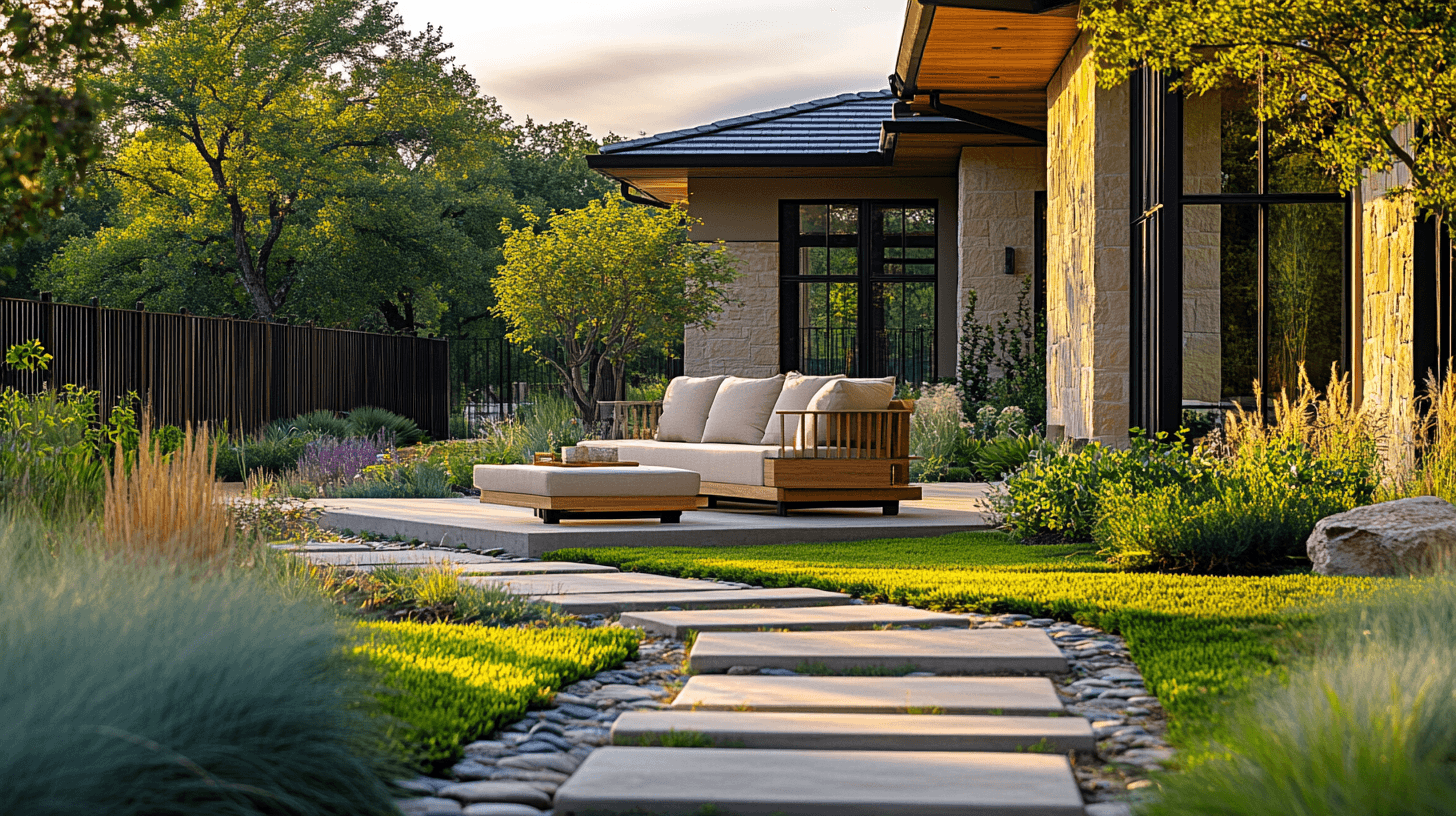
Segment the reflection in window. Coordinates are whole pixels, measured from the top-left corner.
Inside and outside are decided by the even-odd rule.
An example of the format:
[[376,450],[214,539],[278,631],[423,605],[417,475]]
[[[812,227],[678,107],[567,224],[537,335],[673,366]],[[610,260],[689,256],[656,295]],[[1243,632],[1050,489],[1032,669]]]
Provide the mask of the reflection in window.
[[1272,394],[1283,388],[1292,393],[1297,389],[1297,367],[1303,363],[1313,385],[1322,390],[1328,383],[1331,365],[1341,360],[1343,310],[1343,205],[1333,204],[1291,204],[1270,206],[1268,218],[1268,391]]
[[[784,211],[790,225],[797,221],[798,235],[784,235],[798,262],[783,269],[782,307],[785,315],[793,315],[783,329],[793,333],[783,340],[790,356],[785,363],[806,373],[875,376],[894,375],[913,382],[933,381],[935,348],[936,209],[931,202],[842,202],[786,204]],[[791,358],[796,346],[797,360]]]

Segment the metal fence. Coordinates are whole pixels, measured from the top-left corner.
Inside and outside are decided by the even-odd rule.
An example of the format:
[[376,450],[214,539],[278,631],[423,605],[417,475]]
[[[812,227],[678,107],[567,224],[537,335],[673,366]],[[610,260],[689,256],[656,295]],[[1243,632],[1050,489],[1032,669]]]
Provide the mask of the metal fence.
[[435,439],[449,436],[450,383],[449,342],[442,340],[275,323],[129,310],[16,299],[0,299],[0,348],[36,338],[55,359],[44,372],[25,373],[0,365],[0,383],[33,394],[48,383],[82,385],[98,391],[103,417],[130,391],[149,403],[157,424],[224,423],[234,431],[253,431],[272,420],[319,409],[343,411],[370,404],[410,417]]
[[[533,394],[546,390],[559,391],[563,382],[556,370],[507,340],[502,332],[495,336],[459,338],[452,342],[451,376],[458,409],[472,425],[483,419],[499,419],[512,415],[520,404],[532,402]],[[644,351],[628,366],[627,379],[630,384],[638,385],[647,380],[657,378],[668,379],[683,374],[681,349],[674,352]]]
[[934,382],[936,378],[934,331],[920,329],[884,330],[871,333],[871,341],[868,355],[862,358],[860,332],[854,328],[843,329],[803,328],[800,332],[800,372],[814,375],[843,374],[850,376],[895,376],[902,382],[915,383]]

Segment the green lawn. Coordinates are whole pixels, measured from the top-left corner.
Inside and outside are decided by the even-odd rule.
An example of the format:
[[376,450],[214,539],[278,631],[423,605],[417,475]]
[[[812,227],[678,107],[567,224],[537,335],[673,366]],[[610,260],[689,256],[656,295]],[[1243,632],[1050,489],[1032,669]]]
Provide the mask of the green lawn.
[[423,770],[437,770],[460,758],[462,746],[520,718],[530,706],[547,705],[558,688],[618,665],[637,654],[639,633],[626,629],[587,629],[572,627],[538,629],[493,627],[442,623],[396,623],[372,622],[361,624],[361,640],[355,650],[367,656],[380,672],[385,683],[398,693],[382,697],[384,710],[407,725],[401,739]]
[[755,546],[573,549],[555,551],[545,558],[613,565],[626,570],[690,577],[713,578],[772,586],[803,586],[847,592],[868,600],[901,603],[932,610],[1022,613],[1078,622],[1122,635],[1148,682],[1171,716],[1173,738],[1180,742],[1200,734],[1216,719],[1227,695],[1278,668],[1319,605],[1334,599],[1368,597],[1384,583],[1381,579],[1332,578],[1303,574],[1257,577],[1214,577],[1116,572],[1085,546],[1024,547],[1002,533],[966,533],[933,538],[893,539],[846,543]]

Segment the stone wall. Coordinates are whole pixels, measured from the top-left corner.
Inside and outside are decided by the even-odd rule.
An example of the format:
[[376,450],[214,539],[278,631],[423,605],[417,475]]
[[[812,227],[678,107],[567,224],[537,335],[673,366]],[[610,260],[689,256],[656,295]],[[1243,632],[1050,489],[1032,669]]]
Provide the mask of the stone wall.
[[1097,87],[1095,63],[1084,33],[1048,84],[1048,426],[1061,426],[1066,437],[1125,445],[1129,423],[1129,192],[1128,95],[1126,86],[1108,90]]
[[[956,290],[956,335],[959,339],[969,290],[978,292],[976,322],[990,325],[1016,309],[1019,292],[1034,270],[1034,207],[1036,191],[1046,189],[1046,149],[1037,147],[966,148],[962,148],[958,176],[959,189],[957,250],[959,266]],[[1005,275],[1005,247],[1015,248],[1015,275]]]
[[[1183,399],[1217,403],[1221,397],[1221,211],[1216,204],[1183,207]],[[1191,194],[1215,194],[1221,192],[1221,99],[1217,92],[1184,100],[1184,192]]]
[[1360,386],[1364,407],[1387,413],[1393,435],[1390,453],[1392,465],[1408,464],[1412,449],[1411,431],[1415,416],[1416,376],[1413,367],[1412,289],[1414,280],[1414,208],[1410,200],[1394,200],[1376,196],[1362,204],[1359,284],[1363,292],[1359,335]]
[[716,318],[713,329],[691,326],[684,331],[684,369],[687,376],[702,376],[724,374],[752,377],[772,376],[779,372],[779,286],[778,282],[779,244],[775,241],[758,242],[727,242],[726,246],[739,260],[738,277],[728,288],[729,296],[742,304],[730,306]]

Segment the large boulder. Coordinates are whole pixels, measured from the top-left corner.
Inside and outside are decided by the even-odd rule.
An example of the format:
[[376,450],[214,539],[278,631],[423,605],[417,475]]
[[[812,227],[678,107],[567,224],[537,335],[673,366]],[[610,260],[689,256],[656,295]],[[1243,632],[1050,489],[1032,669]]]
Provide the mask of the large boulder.
[[1320,520],[1307,540],[1307,553],[1317,574],[1338,576],[1383,576],[1408,574],[1428,567],[1441,558],[1456,555],[1456,506],[1440,498],[1427,496],[1392,501],[1361,507]]

